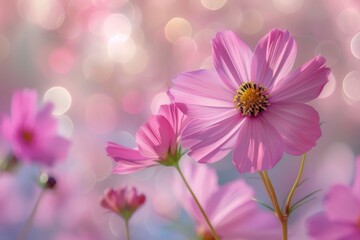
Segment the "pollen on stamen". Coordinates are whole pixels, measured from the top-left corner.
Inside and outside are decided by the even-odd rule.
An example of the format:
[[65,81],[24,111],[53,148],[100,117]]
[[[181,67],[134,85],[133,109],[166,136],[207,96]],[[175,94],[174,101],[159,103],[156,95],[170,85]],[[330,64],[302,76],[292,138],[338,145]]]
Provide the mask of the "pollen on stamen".
[[262,86],[252,82],[246,82],[240,85],[233,99],[235,105],[234,107],[240,111],[244,116],[256,116],[260,113],[266,110],[269,105],[270,105],[268,101],[269,96],[267,93],[267,89]]

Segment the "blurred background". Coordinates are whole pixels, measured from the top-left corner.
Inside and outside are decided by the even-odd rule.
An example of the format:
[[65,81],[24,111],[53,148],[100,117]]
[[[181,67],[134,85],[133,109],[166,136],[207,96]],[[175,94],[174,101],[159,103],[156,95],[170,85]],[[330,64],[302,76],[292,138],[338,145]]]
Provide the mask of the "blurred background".
[[[104,147],[108,140],[134,147],[134,134],[151,113],[156,113],[160,105],[168,102],[166,92],[171,83],[171,78],[180,72],[204,68],[213,68],[210,41],[218,30],[233,29],[253,50],[260,38],[273,28],[288,29],[298,44],[298,54],[294,68],[320,53],[327,58],[327,64],[332,70],[329,81],[318,99],[310,103],[320,112],[323,134],[316,147],[309,153],[304,176],[307,180],[295,195],[295,200],[314,190],[321,189],[314,200],[297,210],[290,220],[292,239],[300,240],[307,239],[303,221],[310,215],[321,210],[322,196],[332,184],[350,184],[353,178],[354,160],[360,151],[360,2],[356,0],[322,0],[318,1],[304,0],[131,0],[0,0],[0,112],[8,115],[11,96],[15,89],[32,88],[37,90],[41,101],[52,101],[55,105],[54,113],[59,120],[59,132],[72,140],[70,155],[65,161],[46,171],[51,173],[58,179],[58,189],[45,195],[41,203],[28,239],[80,240],[123,239],[123,223],[120,218],[99,207],[99,199],[106,188],[130,185],[135,186],[147,195],[147,203],[132,217],[131,230],[134,239],[166,239],[181,240],[194,238],[193,222],[178,206],[171,192],[172,169],[160,167],[152,168],[126,176],[111,174],[113,163],[105,154]],[[34,180],[40,171],[39,166],[25,165],[12,175],[0,173],[0,240],[14,239],[29,215],[39,192]],[[300,157],[286,156],[270,173],[281,200],[288,192],[297,173]],[[242,177],[256,189],[257,197],[269,203],[257,174],[239,175],[232,164],[231,157],[211,165],[219,171],[220,184]],[[1,151],[4,155],[7,150],[2,143]]]

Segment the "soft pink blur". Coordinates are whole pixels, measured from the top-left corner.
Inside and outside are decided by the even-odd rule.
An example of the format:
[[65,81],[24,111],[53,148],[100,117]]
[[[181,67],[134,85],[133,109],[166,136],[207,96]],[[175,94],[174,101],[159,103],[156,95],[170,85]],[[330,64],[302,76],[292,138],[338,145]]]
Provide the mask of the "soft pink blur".
[[358,157],[356,161],[356,166],[355,179],[352,186],[344,185],[334,185],[326,195],[324,202],[324,211],[316,214],[308,219],[307,223],[309,235],[312,239],[323,240],[347,239],[352,240],[360,239],[360,192],[359,188],[360,184],[360,157]]
[[[324,190],[316,194],[316,199],[296,210],[289,220],[291,239],[302,240],[308,239],[304,223],[307,217],[321,210],[322,197],[333,184],[348,184],[351,180],[354,163],[354,155],[360,154],[360,98],[358,93],[360,76],[359,64],[360,54],[360,5],[358,0],[322,0],[318,1],[300,0],[273,0],[269,1],[251,0],[232,1],[228,0],[131,0],[0,0],[0,67],[1,81],[0,108],[1,116],[10,113],[11,97],[15,90],[26,88],[36,89],[39,97],[38,104],[49,101],[54,103],[53,115],[59,122],[57,131],[63,136],[72,140],[72,145],[67,159],[56,165],[55,171],[60,189],[65,185],[69,187],[64,207],[58,207],[64,198],[63,194],[44,195],[44,205],[39,207],[39,217],[28,239],[69,239],[119,239],[123,234],[121,219],[113,214],[104,214],[98,203],[98,199],[106,188],[113,186],[136,185],[148,196],[149,203],[133,216],[134,239],[163,239],[186,240],[191,226],[179,223],[171,225],[170,221],[180,221],[181,215],[175,205],[169,184],[169,172],[161,168],[150,168],[127,176],[110,174],[114,164],[104,151],[104,145],[110,140],[131,148],[136,146],[134,136],[139,128],[152,114],[156,114],[160,105],[170,103],[165,93],[171,84],[170,79],[181,72],[203,68],[208,69],[213,67],[210,41],[219,30],[232,30],[253,49],[260,38],[274,28],[287,29],[295,39],[299,50],[294,65],[294,69],[317,54],[324,55],[332,72],[327,83],[319,98],[309,103],[320,113],[322,136],[308,155],[303,178],[310,178],[298,190],[294,197],[294,201],[317,189]],[[37,196],[37,188],[33,180],[39,172],[38,165],[21,167],[16,174],[5,177],[0,176],[0,198],[7,216],[0,220],[0,237],[13,240],[25,221]],[[300,158],[286,155],[269,173],[281,201],[288,192],[296,175]],[[250,174],[240,175],[234,170],[231,160],[227,159],[214,164],[222,184],[242,177],[254,188],[257,198],[269,202],[262,185]],[[54,213],[62,219],[49,227],[41,224],[54,216],[47,213]],[[1,144],[2,157],[6,154],[5,144]],[[25,204],[28,208],[26,213],[22,214]]]

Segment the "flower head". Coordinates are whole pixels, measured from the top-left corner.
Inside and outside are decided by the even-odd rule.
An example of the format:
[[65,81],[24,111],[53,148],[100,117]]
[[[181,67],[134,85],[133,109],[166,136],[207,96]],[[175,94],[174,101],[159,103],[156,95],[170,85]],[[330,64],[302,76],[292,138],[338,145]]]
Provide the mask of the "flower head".
[[[204,165],[185,164],[184,169],[184,176],[188,179],[192,189],[197,196],[200,203],[203,207],[220,238],[223,240],[246,239],[250,240],[261,239],[280,239],[280,226],[272,213],[260,210],[253,199],[254,195],[254,190],[242,180],[234,181],[221,186],[218,185],[218,178],[215,171]],[[204,240],[213,240],[212,235],[201,213],[187,190],[184,186],[179,178],[175,178],[174,187],[175,194],[179,203],[196,222],[196,229],[199,239]]]
[[50,103],[44,104],[39,111],[36,106],[37,96],[37,91],[25,89],[14,93],[11,104],[11,116],[5,116],[1,123],[1,132],[3,136],[11,146],[13,154],[20,160],[35,162],[47,165],[51,165],[56,161],[66,157],[70,144],[68,140],[58,135],[56,131],[57,125],[57,121],[52,115],[52,111],[53,105]]
[[124,187],[126,188],[112,189],[107,189],[104,194],[100,202],[101,206],[121,216],[126,220],[130,218],[136,210],[144,204],[146,199],[144,194],[138,194],[136,188],[132,187]]
[[161,164],[169,166],[177,164],[181,156],[181,148],[179,142],[179,137],[187,121],[185,116],[178,108],[175,104],[161,105],[158,115],[151,116],[149,120],[141,126],[136,135],[136,141],[139,149],[131,149],[121,145],[111,142],[107,143],[106,150],[107,154],[117,162],[117,165],[113,171],[120,174],[130,173],[148,167]]
[[296,57],[296,43],[287,31],[274,29],[258,42],[254,52],[240,39],[231,31],[218,32],[212,42],[215,71],[205,70],[183,73],[173,79],[173,86],[168,92],[174,102],[181,103],[182,109],[192,120],[184,131],[182,141],[183,145],[190,148],[189,155],[201,163],[218,161],[234,149],[233,162],[239,172],[253,172],[272,168],[281,158],[284,152],[295,155],[300,155],[314,147],[321,134],[319,123],[319,116],[315,109],[305,103],[317,97],[328,80],[329,70],[325,65],[325,59],[319,56],[300,66],[297,70],[290,72]]
[[334,185],[327,194],[324,200],[324,211],[316,214],[309,218],[307,222],[308,232],[312,239],[323,240],[350,239],[351,240],[360,239],[360,157],[357,158],[356,165],[356,176],[352,187],[344,185]]

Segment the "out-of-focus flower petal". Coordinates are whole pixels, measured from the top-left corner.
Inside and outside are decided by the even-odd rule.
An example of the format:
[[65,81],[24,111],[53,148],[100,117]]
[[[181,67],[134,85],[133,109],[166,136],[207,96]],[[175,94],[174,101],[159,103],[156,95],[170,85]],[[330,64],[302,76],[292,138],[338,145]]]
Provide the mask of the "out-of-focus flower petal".
[[[190,163],[191,159],[184,159],[182,166],[183,173],[189,184],[199,201],[202,206],[206,205],[208,200],[211,196],[218,188],[218,178],[216,173],[213,169],[203,166],[203,167]],[[198,222],[207,225],[205,220],[189,191],[180,177],[177,173],[174,179],[174,190],[175,196],[179,199],[179,203],[191,216],[194,219]]]
[[70,142],[56,133],[57,121],[52,114],[53,107],[51,103],[47,103],[42,106],[40,110],[37,110],[36,105],[36,100],[37,96],[36,91],[26,89],[24,90],[15,92],[12,99],[11,116],[9,117],[4,117],[1,124],[1,130],[4,137],[11,146],[13,154],[21,161],[28,161],[46,165],[53,165],[56,161],[65,159],[69,150]]
[[[183,170],[184,174],[207,215],[210,221],[222,240],[230,240],[245,239],[249,240],[272,239],[280,239],[280,225],[274,215],[270,212],[266,213],[261,211],[253,200],[254,193],[251,187],[241,180],[231,182],[223,186],[218,187],[216,172],[212,169],[205,165],[195,165],[190,163],[185,165]],[[181,180],[177,176],[174,187],[178,201],[196,222],[198,234],[202,237],[202,235],[211,236],[207,224]]]
[[360,199],[359,199],[353,195],[351,188],[346,186],[338,185],[332,187],[326,197],[324,205],[324,208],[329,220],[334,221],[347,223],[351,223],[355,224],[360,218]]
[[105,208],[117,214],[118,214],[126,220],[130,219],[134,212],[140,207],[144,204],[146,198],[144,194],[138,194],[136,189],[133,187],[126,187],[122,188],[114,189],[113,188],[105,190],[104,194],[100,200],[100,205]]
[[353,187],[352,188],[355,195],[359,200],[360,198],[360,156],[358,156],[355,161],[355,166],[356,164],[355,170],[355,174],[353,183]]
[[341,239],[343,240],[348,239],[347,236],[351,236],[354,232],[354,226],[350,225],[351,224],[342,223],[331,221],[328,218],[325,213],[321,212],[316,214],[307,220],[307,224],[308,232],[311,237],[310,239],[319,240],[337,240]]
[[30,124],[34,121],[36,110],[36,108],[37,94],[35,90],[25,89],[14,92],[11,104],[11,115],[13,123],[16,125],[21,123],[26,125]]

